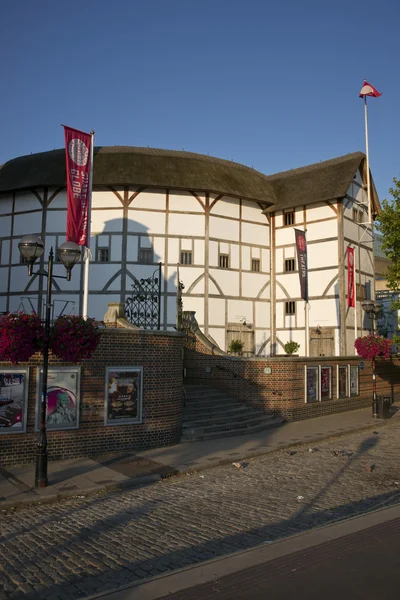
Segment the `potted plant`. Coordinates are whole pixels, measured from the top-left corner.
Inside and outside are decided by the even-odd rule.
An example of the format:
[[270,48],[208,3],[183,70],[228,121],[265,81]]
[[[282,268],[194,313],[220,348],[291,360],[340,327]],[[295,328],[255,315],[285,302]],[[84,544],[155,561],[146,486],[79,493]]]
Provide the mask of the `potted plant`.
[[17,364],[21,362],[26,362],[30,359],[32,355],[41,350],[44,339],[44,329],[40,318],[35,314],[12,313],[0,316],[0,360]]
[[297,353],[300,347],[300,344],[292,340],[293,341],[289,341],[284,345],[284,349],[286,353],[288,356],[292,356],[296,354],[294,353]]
[[243,348],[244,345],[242,341],[238,339],[232,339],[230,343],[229,348],[229,352],[233,354],[237,354],[241,356]]
[[100,340],[101,333],[95,320],[90,318],[86,319],[78,316],[62,316],[57,319],[52,328],[50,339],[50,348],[53,353],[64,361],[78,363],[84,359],[90,359],[94,353]]

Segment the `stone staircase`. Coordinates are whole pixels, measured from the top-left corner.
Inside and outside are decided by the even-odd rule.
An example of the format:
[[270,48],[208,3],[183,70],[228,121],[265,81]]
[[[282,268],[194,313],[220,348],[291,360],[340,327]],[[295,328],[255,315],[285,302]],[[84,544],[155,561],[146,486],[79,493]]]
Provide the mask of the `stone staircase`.
[[284,420],[272,414],[267,414],[232,398],[225,392],[211,388],[206,385],[185,384],[185,404],[183,412],[182,442],[208,440],[231,436],[249,434],[280,426]]

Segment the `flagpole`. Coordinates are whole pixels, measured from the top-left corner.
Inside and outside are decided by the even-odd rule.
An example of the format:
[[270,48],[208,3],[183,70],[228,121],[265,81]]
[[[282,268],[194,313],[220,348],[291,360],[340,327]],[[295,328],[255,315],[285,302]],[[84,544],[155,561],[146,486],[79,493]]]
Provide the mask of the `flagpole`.
[[369,147],[368,124],[367,101],[367,95],[364,95],[364,111],[365,127],[366,149],[366,155],[367,177],[367,187],[368,209],[368,221],[372,226],[372,212],[371,203],[370,180],[369,156]]
[[[306,270],[307,277],[306,284],[306,296],[307,300],[305,302],[305,356],[308,357],[309,355],[309,308],[310,310],[309,303],[308,277],[308,254],[306,254],[307,259]],[[304,235],[307,245],[307,229],[304,225]]]
[[93,130],[90,132],[91,136],[90,167],[89,182],[88,212],[88,223],[87,238],[88,246],[85,247],[84,266],[84,278],[83,301],[83,317],[86,321],[88,317],[88,306],[89,284],[89,270],[91,253],[89,248],[91,231],[91,214],[92,198],[93,176],[94,141],[94,136],[95,132]]

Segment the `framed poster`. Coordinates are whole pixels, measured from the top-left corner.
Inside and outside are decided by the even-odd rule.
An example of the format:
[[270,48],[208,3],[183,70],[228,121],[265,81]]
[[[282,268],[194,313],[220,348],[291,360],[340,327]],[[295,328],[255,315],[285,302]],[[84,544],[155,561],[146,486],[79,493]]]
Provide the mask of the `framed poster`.
[[29,368],[6,368],[0,372],[0,434],[19,433],[25,433],[27,425],[28,388],[29,380]]
[[331,373],[332,375],[332,368],[329,366],[320,366],[320,401],[329,400],[332,398],[332,383],[331,385],[332,378]]
[[358,396],[359,394],[359,367],[350,365],[349,368],[350,393],[350,396]]
[[337,375],[337,394],[338,398],[343,398],[348,396],[348,366],[338,366]]
[[142,403],[143,371],[142,367],[106,367],[106,374],[105,405],[105,425],[121,425],[142,422]]
[[[46,425],[48,430],[56,430],[79,429],[80,382],[80,367],[52,367],[48,369],[47,388]],[[36,430],[38,431],[40,427],[40,405],[42,393],[42,384],[43,368],[37,368],[37,377]]]
[[318,396],[319,386],[318,384],[319,380],[319,367],[310,367],[306,366],[306,397],[305,402],[308,403],[319,401],[319,394]]

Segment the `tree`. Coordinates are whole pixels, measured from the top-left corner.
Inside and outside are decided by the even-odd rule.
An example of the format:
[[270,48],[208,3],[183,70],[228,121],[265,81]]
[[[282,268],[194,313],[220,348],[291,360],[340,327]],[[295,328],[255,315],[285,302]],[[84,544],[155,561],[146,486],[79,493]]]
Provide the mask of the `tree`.
[[389,191],[394,200],[383,200],[382,205],[382,210],[378,217],[377,230],[383,235],[382,244],[382,249],[386,256],[390,261],[390,265],[386,277],[388,288],[394,292],[400,292],[400,179],[394,178],[394,186]]

